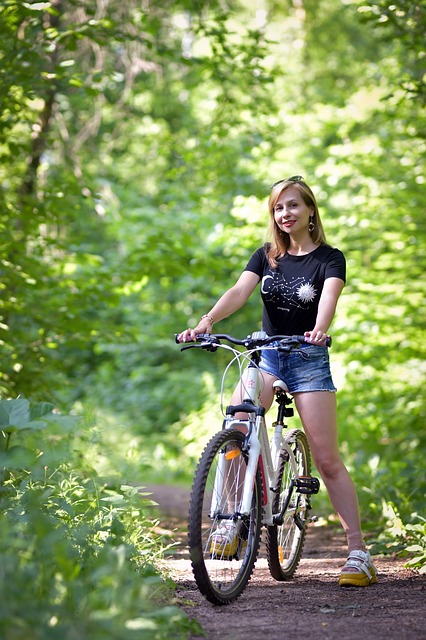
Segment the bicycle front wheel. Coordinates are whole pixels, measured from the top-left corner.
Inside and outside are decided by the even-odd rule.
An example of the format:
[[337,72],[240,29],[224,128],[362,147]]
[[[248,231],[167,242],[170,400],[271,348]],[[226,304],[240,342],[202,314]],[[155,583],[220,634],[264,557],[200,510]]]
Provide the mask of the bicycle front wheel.
[[[284,514],[284,521],[282,525],[267,526],[266,546],[269,569],[273,578],[279,581],[288,580],[293,577],[300,560],[305,540],[307,519],[310,506],[309,495],[298,493],[294,488],[287,508]],[[278,478],[278,489],[273,505],[274,514],[280,513],[284,504],[288,499],[288,495],[291,490],[291,482],[295,476],[310,476],[310,455],[308,443],[306,436],[301,430],[295,429],[288,433],[285,440],[293,452],[296,464],[296,475],[289,461],[289,453],[283,449],[280,455],[280,463]]]
[[[243,448],[245,437],[239,430],[231,429],[222,431],[214,436],[207,445],[200,459],[195,475],[192,489],[189,516],[189,547],[194,576],[200,592],[213,604],[227,604],[240,596],[250,579],[258,553],[262,520],[262,487],[259,468],[256,473],[249,515],[241,516],[240,509],[248,460],[248,455]],[[226,540],[217,533],[224,530],[232,530],[232,534]]]

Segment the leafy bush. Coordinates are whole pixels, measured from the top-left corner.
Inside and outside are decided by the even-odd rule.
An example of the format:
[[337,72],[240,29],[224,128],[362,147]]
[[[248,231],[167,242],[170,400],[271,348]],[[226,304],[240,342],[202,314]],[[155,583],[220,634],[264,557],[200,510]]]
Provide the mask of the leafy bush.
[[407,524],[406,528],[408,535],[412,542],[409,546],[406,547],[406,551],[413,554],[413,557],[407,561],[406,566],[411,568],[418,569],[420,574],[426,574],[426,519],[419,516],[416,517],[421,521],[415,524]]
[[386,519],[385,526],[379,534],[374,542],[373,549],[373,553],[396,553],[400,556],[409,558],[406,563],[406,567],[418,570],[420,574],[426,574],[426,519],[416,513],[411,514],[410,522],[403,521],[395,505],[390,502],[383,501],[382,507],[383,513]]
[[86,462],[80,448],[77,418],[55,414],[48,403],[32,404],[25,399],[0,401],[0,428],[2,432],[0,503],[0,636],[5,640],[37,640],[75,638],[105,639],[184,638],[198,627],[175,606],[169,606],[173,593],[173,583],[163,578],[157,568],[166,544],[155,531],[157,522],[152,517],[152,502],[137,488],[101,478]]

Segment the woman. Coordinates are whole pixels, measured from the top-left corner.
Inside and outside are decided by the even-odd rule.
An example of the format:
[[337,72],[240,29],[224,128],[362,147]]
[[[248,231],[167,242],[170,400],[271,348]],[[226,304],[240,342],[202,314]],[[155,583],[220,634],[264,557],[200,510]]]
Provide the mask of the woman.
[[[268,334],[305,335],[306,343],[288,353],[271,350],[265,351],[260,364],[265,379],[260,402],[268,409],[272,405],[273,395],[272,383],[278,378],[284,380],[292,394],[308,440],[314,462],[322,478],[346,534],[349,554],[339,579],[340,586],[365,586],[376,582],[376,571],[365,545],[361,531],[358,502],[354,485],[340,456],[338,448],[336,398],[325,344],[338,300],[345,283],[345,258],[340,251],[327,245],[314,194],[300,175],[274,183],[269,199],[271,241],[254,253],[236,284],[227,290],[207,314],[203,315],[196,327],[187,329],[180,334],[179,340],[183,342],[195,340],[198,333],[211,333],[213,325],[241,308],[260,282],[263,305],[263,330]],[[230,544],[231,531],[219,531],[219,544]],[[231,403],[236,404],[241,401],[241,388],[236,388]]]

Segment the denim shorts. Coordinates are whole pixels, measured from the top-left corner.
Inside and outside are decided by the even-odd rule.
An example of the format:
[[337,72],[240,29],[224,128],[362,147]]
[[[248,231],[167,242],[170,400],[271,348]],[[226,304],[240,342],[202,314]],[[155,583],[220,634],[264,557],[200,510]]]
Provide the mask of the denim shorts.
[[[325,391],[336,392],[336,388],[333,383],[330,367],[328,349],[321,346],[305,343],[286,352],[275,349],[263,349],[260,364],[260,369],[284,381],[291,394],[302,392]],[[279,343],[273,343],[274,347]]]

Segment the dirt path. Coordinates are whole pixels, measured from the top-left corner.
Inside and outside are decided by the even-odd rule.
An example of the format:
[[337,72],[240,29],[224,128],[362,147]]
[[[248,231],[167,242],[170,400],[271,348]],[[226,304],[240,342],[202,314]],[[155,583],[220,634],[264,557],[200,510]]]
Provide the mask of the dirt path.
[[[263,541],[251,581],[242,596],[234,603],[222,607],[210,605],[199,593],[194,582],[185,544],[186,515],[188,510],[188,492],[173,487],[153,486],[149,488],[162,510],[161,520],[164,530],[173,531],[172,538],[180,543],[175,554],[167,561],[177,585],[177,595],[189,616],[198,620],[204,628],[208,640],[273,640],[308,637],[312,640],[426,640],[426,578],[404,568],[404,560],[386,557],[374,557],[379,573],[378,583],[367,588],[339,588],[337,582],[340,568],[345,560],[344,538],[340,531],[327,526],[310,525],[303,557],[294,580],[280,584],[272,579],[267,568]],[[202,636],[194,636],[191,640],[199,640]]]

